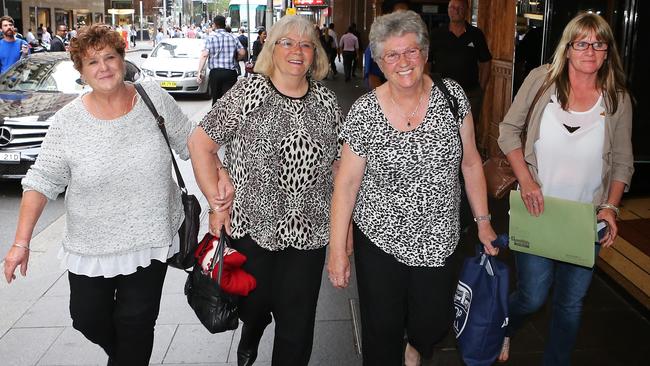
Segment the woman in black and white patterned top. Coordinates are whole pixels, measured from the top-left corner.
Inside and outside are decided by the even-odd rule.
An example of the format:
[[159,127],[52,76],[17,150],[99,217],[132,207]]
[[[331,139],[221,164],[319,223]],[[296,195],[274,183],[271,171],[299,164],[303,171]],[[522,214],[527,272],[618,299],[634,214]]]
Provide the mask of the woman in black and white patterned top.
[[[454,80],[444,80],[445,86],[459,103],[458,119],[454,117],[442,92],[424,72],[428,47],[427,30],[419,15],[411,11],[401,11],[377,18],[370,29],[370,45],[373,56],[389,81],[357,100],[349,112],[341,136],[344,144],[332,202],[330,249],[328,264],[330,279],[335,287],[346,287],[351,272],[346,247],[346,239],[351,216],[354,221],[354,251],[361,312],[364,365],[401,365],[403,355],[407,365],[418,365],[421,357],[430,357],[434,344],[446,334],[450,327],[454,272],[449,260],[459,240],[460,169],[464,173],[468,195],[479,229],[479,237],[488,253],[497,254],[490,243],[496,236],[491,226],[487,206],[486,189],[481,160],[475,146],[473,122],[468,101],[461,88]],[[405,356],[402,343],[405,329],[409,338]]]
[[[332,166],[338,152],[338,134],[342,116],[335,94],[317,81],[325,77],[328,70],[327,59],[310,22],[305,17],[283,17],[270,31],[268,39],[255,64],[256,75],[241,80],[218,101],[191,137],[189,146],[197,181],[213,210],[210,216],[210,231],[217,236],[222,223],[233,238],[233,247],[248,257],[243,268],[257,279],[257,288],[240,303],[240,317],[244,324],[238,350],[238,365],[252,365],[255,360],[260,339],[273,314],[275,322],[275,336],[272,365],[308,365],[311,352],[316,307],[329,233],[329,211],[333,187]],[[226,146],[224,166],[216,155],[221,145]],[[228,199],[233,184],[235,191],[234,202]]]

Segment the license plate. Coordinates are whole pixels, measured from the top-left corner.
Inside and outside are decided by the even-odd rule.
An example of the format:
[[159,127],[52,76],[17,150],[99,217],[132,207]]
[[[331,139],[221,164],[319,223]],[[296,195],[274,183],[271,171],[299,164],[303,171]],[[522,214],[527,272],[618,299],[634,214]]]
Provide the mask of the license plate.
[[160,86],[164,88],[166,87],[171,88],[175,88],[176,86],[176,82],[166,81],[162,82],[160,82]]
[[21,157],[21,153],[19,152],[0,152],[0,162],[5,163],[17,164],[20,163]]

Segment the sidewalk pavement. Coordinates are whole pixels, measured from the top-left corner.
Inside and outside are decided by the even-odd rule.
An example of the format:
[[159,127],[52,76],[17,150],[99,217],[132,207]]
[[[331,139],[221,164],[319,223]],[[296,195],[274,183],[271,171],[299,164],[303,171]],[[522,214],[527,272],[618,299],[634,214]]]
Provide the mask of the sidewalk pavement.
[[[64,225],[63,216],[32,240],[32,249],[27,277],[20,276],[9,286],[4,280],[0,282],[0,366],[55,365],[106,365],[107,358],[102,349],[84,338],[77,330],[73,329],[69,313],[69,289],[67,271],[62,270],[57,255]],[[241,327],[234,331],[212,335],[201,325],[187,303],[183,290],[186,274],[182,271],[170,268],[165,281],[160,312],[155,331],[155,338],[151,364],[158,365],[190,364],[197,365],[236,366],[236,349]],[[349,299],[357,296],[354,284],[346,290],[335,290],[324,275],[318,307],[314,346],[311,365],[360,365],[360,359],[355,351]],[[272,350],[273,323],[267,329],[261,343],[257,365],[270,366]],[[202,232],[207,229],[207,214],[202,219]]]

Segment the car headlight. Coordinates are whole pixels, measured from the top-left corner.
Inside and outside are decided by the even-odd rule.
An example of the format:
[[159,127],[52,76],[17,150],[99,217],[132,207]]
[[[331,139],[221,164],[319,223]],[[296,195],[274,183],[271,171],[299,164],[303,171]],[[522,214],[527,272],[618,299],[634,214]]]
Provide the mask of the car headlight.
[[146,69],[143,68],[141,69],[143,73],[149,76],[154,76],[154,75],[153,71]]
[[185,77],[196,77],[198,76],[198,72],[196,71],[191,71],[189,72],[185,72]]

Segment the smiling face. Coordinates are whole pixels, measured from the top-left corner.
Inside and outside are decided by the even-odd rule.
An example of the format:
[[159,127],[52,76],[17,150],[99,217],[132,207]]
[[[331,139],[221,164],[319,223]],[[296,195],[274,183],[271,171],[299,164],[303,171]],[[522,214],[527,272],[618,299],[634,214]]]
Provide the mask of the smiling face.
[[448,15],[451,22],[463,22],[465,21],[467,6],[465,0],[451,0],[448,5]]
[[[595,74],[601,68],[607,57],[607,51],[595,51],[591,45],[586,50],[578,51],[569,46],[567,49],[568,67],[570,72],[575,72],[583,74]],[[591,43],[603,40],[597,39],[595,32],[591,31],[588,35],[574,39],[573,42],[584,42]]]
[[[413,53],[413,50],[421,50],[417,42],[417,36],[413,33],[407,33],[401,36],[388,38],[383,44],[383,50],[382,57],[379,61],[379,65],[388,81],[392,86],[402,88],[409,88],[419,84],[421,82],[427,58],[422,52]],[[386,61],[391,54],[398,54],[398,60],[392,64]],[[411,57],[407,57],[409,51],[411,51]]]
[[314,59],[314,53],[315,51],[313,47],[304,47],[307,45],[313,45],[312,39],[307,35],[300,35],[296,32],[290,32],[279,40],[290,39],[293,47],[287,48],[280,44],[275,44],[273,51],[273,61],[275,68],[275,73],[286,76],[299,77],[305,77]]
[[82,59],[82,68],[80,72],[87,84],[91,86],[94,91],[105,93],[109,93],[118,90],[122,86],[125,73],[125,64],[124,60],[114,48],[107,46],[100,50],[89,49]]

